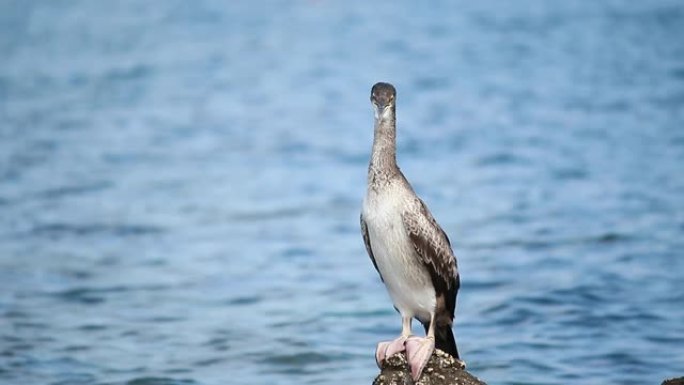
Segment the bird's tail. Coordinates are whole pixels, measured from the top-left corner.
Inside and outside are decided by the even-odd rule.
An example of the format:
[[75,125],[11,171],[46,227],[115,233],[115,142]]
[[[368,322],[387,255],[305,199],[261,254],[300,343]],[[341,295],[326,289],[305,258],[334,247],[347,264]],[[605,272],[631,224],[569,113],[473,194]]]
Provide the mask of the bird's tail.
[[450,324],[445,324],[441,325],[438,323],[436,323],[435,328],[435,348],[443,351],[449,354],[455,358],[460,359],[453,332]]

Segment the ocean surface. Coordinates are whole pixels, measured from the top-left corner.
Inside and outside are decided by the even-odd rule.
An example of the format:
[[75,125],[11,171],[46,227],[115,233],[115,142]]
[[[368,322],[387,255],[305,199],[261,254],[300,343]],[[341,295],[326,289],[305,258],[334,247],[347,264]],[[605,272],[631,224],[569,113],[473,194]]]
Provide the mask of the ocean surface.
[[401,168],[452,240],[462,276],[455,326],[458,345],[470,371],[491,384],[658,384],[665,378],[684,375],[684,4],[680,1],[379,1],[0,1],[0,385],[74,385],[369,384],[378,372],[373,357],[376,342],[397,337],[401,323],[364,249],[358,223],[373,129],[369,90],[376,81],[391,81],[398,89],[398,157]]

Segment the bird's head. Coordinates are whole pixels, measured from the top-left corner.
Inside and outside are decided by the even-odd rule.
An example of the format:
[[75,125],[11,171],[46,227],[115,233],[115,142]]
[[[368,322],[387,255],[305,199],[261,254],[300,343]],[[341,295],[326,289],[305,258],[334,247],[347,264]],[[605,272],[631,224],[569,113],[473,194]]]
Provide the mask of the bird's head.
[[389,117],[395,106],[396,95],[396,91],[393,85],[389,84],[390,83],[379,82],[372,87],[370,99],[374,108],[376,119],[379,119]]

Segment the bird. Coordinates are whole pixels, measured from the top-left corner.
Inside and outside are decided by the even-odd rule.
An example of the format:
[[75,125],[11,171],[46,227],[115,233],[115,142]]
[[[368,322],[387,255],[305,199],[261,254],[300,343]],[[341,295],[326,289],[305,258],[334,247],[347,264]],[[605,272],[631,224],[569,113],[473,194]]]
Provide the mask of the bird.
[[[400,336],[393,340],[378,343],[375,354],[376,362],[380,368],[385,359],[399,352],[405,352],[414,382],[418,380],[435,348],[446,352],[465,365],[460,359],[452,328],[456,303],[456,298],[460,285],[460,276],[449,238],[398,167],[396,157],[396,89],[391,83],[379,82],[372,87],[370,99],[374,110],[374,136],[367,177],[367,188],[362,207],[360,219],[361,232],[367,252],[402,320],[402,330]],[[426,337],[412,335],[412,321],[415,317],[425,328]]]

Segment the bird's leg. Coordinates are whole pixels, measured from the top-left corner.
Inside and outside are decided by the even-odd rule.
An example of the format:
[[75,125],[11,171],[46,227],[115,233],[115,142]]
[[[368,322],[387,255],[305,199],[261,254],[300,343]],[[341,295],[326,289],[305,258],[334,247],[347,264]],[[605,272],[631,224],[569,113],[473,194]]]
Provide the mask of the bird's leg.
[[402,316],[402,332],[400,336],[394,340],[381,342],[377,345],[376,354],[376,362],[378,367],[382,368],[382,364],[385,359],[397,353],[405,350],[405,343],[411,334],[411,326],[412,318]]
[[434,325],[434,315],[432,315],[426,338],[414,336],[406,340],[406,354],[409,367],[411,370],[411,374],[414,381],[418,381],[435,348]]
[[398,338],[391,342],[387,349],[385,354],[387,358],[397,353],[405,350],[405,341],[410,337],[411,333],[411,329],[412,317],[402,317],[402,333]]

